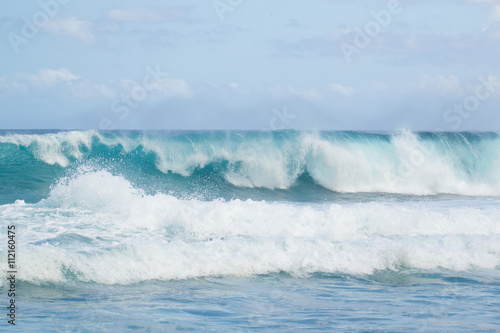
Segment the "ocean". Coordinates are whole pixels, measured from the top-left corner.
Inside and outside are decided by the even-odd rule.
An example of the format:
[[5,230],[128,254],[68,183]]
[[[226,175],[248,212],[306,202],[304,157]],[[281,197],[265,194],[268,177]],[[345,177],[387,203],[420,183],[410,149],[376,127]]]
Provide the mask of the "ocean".
[[[500,133],[439,133],[402,131],[391,133],[296,131],[159,131],[155,132],[39,131],[1,130],[0,135],[0,246],[2,330],[30,331],[51,332],[309,332],[500,332]],[[8,308],[14,299],[14,322]]]

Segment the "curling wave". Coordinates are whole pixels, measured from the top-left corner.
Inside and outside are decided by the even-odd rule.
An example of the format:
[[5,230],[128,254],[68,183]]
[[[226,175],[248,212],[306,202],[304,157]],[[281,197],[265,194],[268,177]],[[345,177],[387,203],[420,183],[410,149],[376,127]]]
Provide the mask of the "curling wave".
[[84,164],[118,173],[144,188],[163,190],[195,191],[203,183],[206,188],[224,188],[288,190],[303,186],[302,191],[315,185],[331,191],[344,193],[377,192],[428,195],[446,193],[473,196],[500,196],[500,136],[495,133],[415,133],[404,131],[392,135],[349,132],[323,132],[317,133],[293,131],[261,132],[155,133],[100,133],[93,131],[80,132],[76,131],[44,134],[9,134],[0,136],[0,173],[7,183],[20,177],[37,177],[48,186],[56,179],[64,175],[64,171]]

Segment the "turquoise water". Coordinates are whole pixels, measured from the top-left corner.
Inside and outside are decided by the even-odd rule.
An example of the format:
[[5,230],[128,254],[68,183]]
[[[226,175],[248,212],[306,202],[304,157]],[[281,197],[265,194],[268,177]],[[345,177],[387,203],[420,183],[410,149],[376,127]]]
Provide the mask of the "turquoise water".
[[[16,225],[18,283],[16,328],[22,331],[160,331],[327,331],[464,331],[494,332],[500,330],[500,136],[495,133],[419,133],[403,132],[391,134],[344,132],[208,132],[100,133],[92,131],[4,131],[0,133],[0,217],[5,241],[0,241],[1,252],[6,254],[6,225]],[[4,304],[8,303],[6,279],[2,279],[1,293]],[[0,266],[7,270],[7,255],[1,255]]]

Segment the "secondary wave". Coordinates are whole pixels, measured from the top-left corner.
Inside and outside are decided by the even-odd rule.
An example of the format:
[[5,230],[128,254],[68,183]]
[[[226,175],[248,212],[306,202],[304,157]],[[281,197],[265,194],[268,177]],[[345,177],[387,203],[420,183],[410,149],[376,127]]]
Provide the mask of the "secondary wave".
[[[152,280],[164,280],[231,275],[238,276],[284,272],[297,276],[317,272],[349,274],[371,274],[379,270],[425,269],[445,269],[458,271],[472,269],[494,269],[500,266],[500,226],[497,222],[500,211],[497,201],[489,203],[481,199],[466,203],[441,201],[425,202],[326,204],[306,205],[247,200],[183,200],[164,194],[147,195],[122,177],[113,175],[106,171],[88,171],[60,181],[52,190],[48,198],[36,204],[27,204],[22,201],[0,207],[0,216],[3,223],[15,223],[22,231],[22,253],[18,260],[19,279],[32,283],[70,283],[78,281],[106,284],[129,284]],[[1,257],[0,264],[6,266],[6,258]]]

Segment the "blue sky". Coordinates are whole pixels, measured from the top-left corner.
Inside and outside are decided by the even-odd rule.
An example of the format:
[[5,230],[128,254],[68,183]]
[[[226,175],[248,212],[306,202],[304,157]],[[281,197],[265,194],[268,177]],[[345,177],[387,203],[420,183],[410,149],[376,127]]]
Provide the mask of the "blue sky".
[[18,2],[1,2],[0,8],[0,128],[127,129],[269,129],[379,130],[391,131],[403,128],[414,130],[500,130],[500,1],[479,0],[409,1],[276,0],[272,1],[252,0],[104,1],[43,0]]

